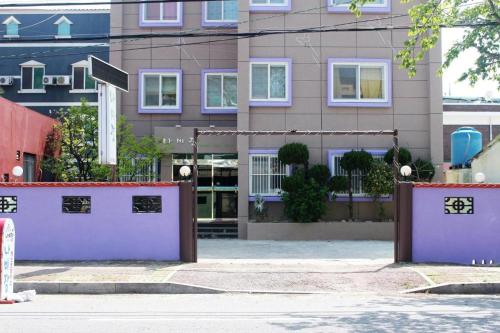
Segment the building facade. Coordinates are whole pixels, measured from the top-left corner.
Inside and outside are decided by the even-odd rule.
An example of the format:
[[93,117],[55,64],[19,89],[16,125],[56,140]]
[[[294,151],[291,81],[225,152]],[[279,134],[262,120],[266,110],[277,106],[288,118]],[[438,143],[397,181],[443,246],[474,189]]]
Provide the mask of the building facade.
[[[41,164],[42,160],[46,153],[45,150],[47,135],[52,132],[53,127],[59,123],[54,119],[0,97],[0,182],[34,182],[42,180]],[[13,168],[17,166],[23,167],[23,176],[17,176],[13,174]]]
[[[440,169],[443,160],[442,107],[442,82],[435,74],[441,63],[441,49],[433,50],[418,66],[417,76],[411,80],[394,59],[407,37],[405,30],[390,29],[391,26],[409,24],[407,13],[411,5],[389,0],[374,1],[362,9],[363,14],[359,19],[350,13],[343,1],[323,0],[306,1],[292,0],[237,0],[204,2],[111,6],[111,33],[221,32],[247,33],[268,30],[289,30],[320,27],[351,28],[352,32],[284,33],[252,38],[233,38],[213,36],[190,38],[150,38],[111,45],[111,63],[131,73],[131,92],[121,95],[120,109],[139,135],[154,135],[171,144],[171,155],[163,159],[161,166],[161,179],[178,179],[179,166],[192,164],[191,141],[193,128],[255,130],[399,130],[401,146],[409,149],[414,156],[430,160]],[[279,164],[276,151],[287,142],[303,142],[310,148],[311,164],[321,163],[329,166],[333,174],[343,173],[338,163],[342,154],[353,149],[365,149],[376,157],[381,156],[392,146],[391,139],[386,137],[202,137],[200,143],[200,195],[198,199],[200,218],[214,221],[232,218],[238,221],[240,237],[246,238],[246,223],[253,218],[253,201],[257,195],[264,197],[268,203],[270,215],[279,220],[283,214],[279,196],[281,180],[288,172],[288,168]],[[370,218],[371,199],[362,194],[359,175],[357,179],[356,214],[358,218]],[[374,27],[390,27],[386,30],[365,31]],[[343,218],[340,209],[331,218]]]
[[[81,99],[86,99],[90,105],[97,105],[97,89],[96,82],[89,77],[87,59],[90,54],[105,60],[109,60],[109,43],[100,41],[71,41],[75,38],[85,36],[105,36],[109,34],[109,10],[61,10],[1,9],[0,14],[0,85],[3,97],[37,111],[46,115],[55,116],[59,110],[80,104]],[[37,39],[52,39],[46,42],[33,41]]]

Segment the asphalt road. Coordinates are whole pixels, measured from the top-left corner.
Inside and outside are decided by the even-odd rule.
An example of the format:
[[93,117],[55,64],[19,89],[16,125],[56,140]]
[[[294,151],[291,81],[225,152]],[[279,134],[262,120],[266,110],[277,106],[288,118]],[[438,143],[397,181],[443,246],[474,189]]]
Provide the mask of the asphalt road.
[[336,293],[316,295],[260,295],[238,294],[212,295],[121,295],[89,296],[72,295],[56,296],[37,296],[34,302],[12,305],[0,305],[0,333],[30,332],[43,333],[72,332],[87,332],[125,333],[132,332],[222,332],[226,333],[237,332],[442,332],[500,332],[500,296],[430,296],[426,295],[386,297],[369,294]]

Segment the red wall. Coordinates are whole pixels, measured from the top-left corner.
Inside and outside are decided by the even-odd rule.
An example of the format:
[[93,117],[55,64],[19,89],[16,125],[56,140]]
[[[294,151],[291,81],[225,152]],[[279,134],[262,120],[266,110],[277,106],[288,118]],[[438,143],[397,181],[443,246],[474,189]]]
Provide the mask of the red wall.
[[[23,166],[23,153],[28,153],[36,155],[37,159],[36,163],[37,175],[38,181],[41,175],[40,164],[44,150],[46,137],[52,130],[53,126],[57,124],[57,121],[20,105],[0,97],[0,181],[4,180],[2,176],[8,172],[10,181],[23,181],[23,177],[13,177],[12,170],[14,166]],[[21,152],[20,160],[16,161],[16,154],[17,150]]]

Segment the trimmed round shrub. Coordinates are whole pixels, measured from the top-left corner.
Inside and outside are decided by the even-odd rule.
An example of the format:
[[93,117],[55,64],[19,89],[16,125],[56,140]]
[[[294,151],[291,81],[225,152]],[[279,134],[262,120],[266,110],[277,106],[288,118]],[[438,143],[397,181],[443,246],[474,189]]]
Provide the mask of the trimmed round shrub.
[[[412,162],[412,156],[410,152],[410,151],[405,148],[400,147],[399,150],[399,156],[398,161],[401,166],[408,165]],[[387,164],[391,165],[393,164],[394,148],[390,148],[384,156],[384,160]]]
[[297,188],[301,188],[305,182],[305,174],[303,170],[297,170],[293,175],[286,177],[282,180],[282,185],[281,187],[283,192],[294,192]]
[[373,158],[371,154],[363,150],[355,151],[354,150],[344,154],[340,161],[340,165],[344,170],[349,171],[359,170],[365,172],[369,170],[373,161]]
[[421,182],[430,182],[434,176],[435,174],[435,168],[431,161],[421,159],[419,158],[413,163],[412,168],[412,175],[415,180]]
[[285,205],[285,215],[290,219],[296,222],[317,222],[326,211],[327,190],[326,186],[322,186],[312,179],[305,181],[301,184],[296,182],[296,186],[292,192],[285,192],[282,194],[282,198]]
[[327,185],[331,175],[330,172],[329,168],[327,166],[318,164],[310,168],[308,173],[309,177],[313,179],[319,184],[323,185]]
[[295,165],[299,164],[306,165],[309,159],[309,153],[308,149],[306,145],[301,143],[290,143],[286,144],[279,149],[278,156],[279,161],[287,165]]
[[329,184],[329,189],[331,192],[338,193],[344,192],[348,191],[348,180],[346,176],[335,176],[330,179]]

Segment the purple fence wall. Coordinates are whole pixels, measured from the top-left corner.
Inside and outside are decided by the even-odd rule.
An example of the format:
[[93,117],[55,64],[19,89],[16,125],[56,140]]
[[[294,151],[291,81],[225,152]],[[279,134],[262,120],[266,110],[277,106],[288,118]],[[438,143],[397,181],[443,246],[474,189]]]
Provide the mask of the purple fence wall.
[[[144,184],[104,184],[100,183],[50,184],[35,184],[0,184],[0,218],[12,218],[15,224],[17,233],[16,246],[16,260],[46,260],[50,261],[89,260],[160,260],[177,261],[181,259],[180,238],[179,185],[174,183]],[[139,196],[138,200],[147,196],[156,196],[153,212],[133,212],[133,196]],[[82,206],[78,203],[72,208],[67,205],[63,213],[63,197],[91,197],[90,212],[86,204]],[[138,210],[153,208],[146,203]],[[79,210],[86,213],[76,212],[68,213],[68,209]],[[161,212],[158,212],[159,201],[161,201]]]
[[500,264],[500,185],[489,185],[433,184],[429,185],[415,184],[413,188],[412,227],[412,262],[432,262],[466,264],[471,264],[474,259],[479,264],[483,259],[487,264],[491,259],[496,264]]

